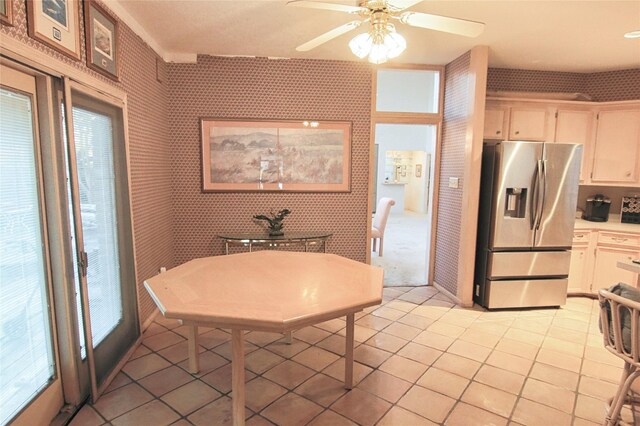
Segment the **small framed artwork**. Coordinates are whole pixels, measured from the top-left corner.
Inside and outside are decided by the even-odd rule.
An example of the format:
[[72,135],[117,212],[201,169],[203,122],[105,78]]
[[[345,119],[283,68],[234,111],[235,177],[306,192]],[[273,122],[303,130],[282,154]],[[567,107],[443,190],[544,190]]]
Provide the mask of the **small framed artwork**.
[[415,169],[415,176],[417,177],[421,177],[422,175],[422,164],[416,164]]
[[80,51],[80,36],[79,13],[78,0],[27,0],[27,10],[28,30],[29,36],[70,57],[77,60],[81,58]]
[[85,7],[84,11],[85,21],[86,58],[88,67],[112,79],[118,81],[119,77],[118,64],[118,24],[117,20],[98,4],[92,0],[84,0]]
[[320,192],[349,192],[351,167],[351,123],[334,121],[270,121],[211,119],[205,118],[201,120],[202,142],[203,191],[215,192],[243,191]]
[[12,0],[0,0],[0,22],[4,24],[12,26],[13,24],[12,4]]

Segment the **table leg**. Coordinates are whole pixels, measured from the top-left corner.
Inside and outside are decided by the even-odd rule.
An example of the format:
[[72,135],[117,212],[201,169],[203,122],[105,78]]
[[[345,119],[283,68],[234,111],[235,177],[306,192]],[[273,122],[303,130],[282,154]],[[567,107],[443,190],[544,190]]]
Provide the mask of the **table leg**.
[[225,243],[225,254],[228,255],[229,255],[229,243],[227,240]]
[[243,330],[232,329],[232,412],[233,426],[245,426],[245,380],[244,345],[244,334]]
[[284,333],[284,339],[286,344],[292,344],[292,331],[288,331]]
[[199,369],[198,337],[199,339],[198,327],[197,325],[188,326],[188,350],[189,360],[188,364],[190,373],[194,374],[198,373]]
[[353,370],[354,332],[354,313],[351,313],[346,316],[346,328],[345,351],[345,389],[351,389],[353,385]]

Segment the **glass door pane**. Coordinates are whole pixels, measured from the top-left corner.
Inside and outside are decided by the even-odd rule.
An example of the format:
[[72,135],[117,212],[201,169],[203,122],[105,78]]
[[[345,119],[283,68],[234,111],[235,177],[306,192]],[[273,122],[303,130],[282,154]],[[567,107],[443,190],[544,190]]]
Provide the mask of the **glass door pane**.
[[0,327],[0,423],[4,425],[54,380],[56,370],[50,319],[47,274],[44,251],[43,227],[40,204],[32,98],[19,92],[1,88],[0,93]]
[[87,281],[91,318],[92,339],[94,348],[98,346],[120,322],[123,317],[123,309],[121,300],[117,227],[116,218],[115,181],[113,167],[113,129],[111,117],[73,106],[73,119],[79,196],[81,211],[84,249],[88,257]]

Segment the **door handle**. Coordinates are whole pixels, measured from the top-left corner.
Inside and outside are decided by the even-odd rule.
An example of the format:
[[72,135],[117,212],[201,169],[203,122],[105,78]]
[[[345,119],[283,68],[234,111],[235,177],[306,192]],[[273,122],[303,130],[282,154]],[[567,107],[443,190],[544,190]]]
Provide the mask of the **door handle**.
[[541,175],[542,183],[543,184],[539,185],[541,193],[539,196],[538,203],[539,210],[537,216],[536,230],[539,229],[542,219],[544,209],[546,192],[547,180],[547,160],[539,160],[539,166],[541,169]]
[[534,201],[531,206],[531,230],[538,229],[541,219],[543,200],[542,201],[543,193],[542,193],[544,182],[543,184],[544,175],[543,164],[542,160],[537,160],[536,173],[533,186],[533,199]]
[[88,263],[88,254],[84,251],[80,251],[79,254],[78,259],[78,265],[80,270],[79,272],[81,277],[86,277],[87,275]]

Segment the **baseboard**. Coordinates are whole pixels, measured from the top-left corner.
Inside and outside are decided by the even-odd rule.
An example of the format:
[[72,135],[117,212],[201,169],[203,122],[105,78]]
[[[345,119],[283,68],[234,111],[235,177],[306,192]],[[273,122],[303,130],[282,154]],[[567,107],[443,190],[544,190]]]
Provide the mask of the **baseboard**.
[[569,292],[567,295],[568,299],[570,297],[584,297],[594,299],[598,299],[598,295],[597,294],[582,292]]
[[473,303],[469,305],[467,305],[463,304],[459,298],[451,293],[451,292],[442,286],[437,283],[438,282],[433,281],[433,286],[437,289],[454,303],[462,307],[469,308],[473,306]]
[[152,313],[141,325],[141,334],[144,334],[144,331],[152,324],[159,312],[159,311],[156,307]]

